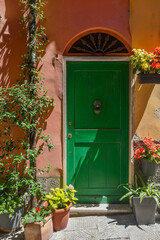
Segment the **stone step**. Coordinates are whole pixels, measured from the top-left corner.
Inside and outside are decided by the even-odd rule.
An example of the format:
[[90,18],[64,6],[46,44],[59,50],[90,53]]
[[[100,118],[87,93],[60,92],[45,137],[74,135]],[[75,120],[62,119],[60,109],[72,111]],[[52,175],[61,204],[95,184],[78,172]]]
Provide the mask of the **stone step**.
[[72,208],[70,210],[70,217],[81,216],[98,215],[118,214],[121,213],[130,213],[132,212],[132,208],[128,205],[130,204],[79,204],[72,206]]

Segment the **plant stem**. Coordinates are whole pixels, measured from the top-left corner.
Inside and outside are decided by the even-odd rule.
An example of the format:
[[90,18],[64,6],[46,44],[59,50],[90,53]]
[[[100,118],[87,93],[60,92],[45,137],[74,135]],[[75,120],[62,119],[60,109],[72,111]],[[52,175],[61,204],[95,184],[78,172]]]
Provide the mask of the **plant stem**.
[[[35,84],[35,74],[34,74],[36,58],[36,19],[37,13],[36,8],[37,4],[37,0],[29,0],[29,9],[30,13],[29,28],[29,68],[30,66],[28,73],[29,81],[30,85]],[[35,127],[33,127],[30,129],[29,140],[30,144],[30,148],[31,150],[35,149],[36,145],[35,138],[36,140],[36,131]],[[36,169],[36,165],[36,161],[30,161],[30,167]],[[33,197],[32,195],[31,200],[32,207],[34,206],[36,201],[36,197],[35,196]],[[35,95],[33,90],[32,89],[30,93],[31,97],[32,99],[34,96]],[[36,182],[36,170],[32,172],[34,173],[33,174],[34,179]],[[31,120],[31,124],[35,125],[34,124],[34,118],[36,117],[32,117]],[[33,105],[32,107],[34,107]]]

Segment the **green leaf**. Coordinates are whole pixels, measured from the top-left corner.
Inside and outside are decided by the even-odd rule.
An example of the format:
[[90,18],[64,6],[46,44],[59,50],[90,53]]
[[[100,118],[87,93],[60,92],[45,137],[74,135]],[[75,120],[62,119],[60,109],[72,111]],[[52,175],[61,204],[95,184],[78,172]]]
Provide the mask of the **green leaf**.
[[41,222],[43,218],[42,216],[37,216],[35,220],[37,222]]

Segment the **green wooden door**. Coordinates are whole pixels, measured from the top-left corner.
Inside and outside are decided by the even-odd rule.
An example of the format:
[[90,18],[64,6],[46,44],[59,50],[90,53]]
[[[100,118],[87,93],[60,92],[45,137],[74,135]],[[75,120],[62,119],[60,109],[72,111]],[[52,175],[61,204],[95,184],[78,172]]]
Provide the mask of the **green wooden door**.
[[129,62],[67,62],[67,184],[73,184],[78,192],[79,203],[113,203],[118,202],[123,190],[116,188],[119,184],[128,182],[128,171],[129,133]]

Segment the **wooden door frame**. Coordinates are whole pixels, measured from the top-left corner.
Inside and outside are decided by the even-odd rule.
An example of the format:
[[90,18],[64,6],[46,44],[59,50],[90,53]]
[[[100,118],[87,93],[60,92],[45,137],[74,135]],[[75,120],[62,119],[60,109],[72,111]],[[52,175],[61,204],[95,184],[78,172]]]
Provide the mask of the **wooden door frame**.
[[[63,130],[62,128],[63,134],[63,186],[64,188],[67,182],[67,83],[67,79],[66,68],[67,62],[79,62],[77,61],[86,62],[97,62],[95,61],[102,62],[107,62],[126,61],[130,62],[130,57],[126,56],[106,56],[102,57],[96,56],[67,56],[63,56]],[[133,159],[133,151],[132,147],[134,127],[134,79],[133,75],[131,71],[131,64],[129,64],[129,140],[128,138],[129,144],[129,157],[128,162],[129,160],[129,182],[132,183],[134,182],[134,168],[133,161],[130,160]]]

